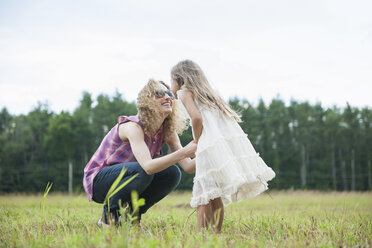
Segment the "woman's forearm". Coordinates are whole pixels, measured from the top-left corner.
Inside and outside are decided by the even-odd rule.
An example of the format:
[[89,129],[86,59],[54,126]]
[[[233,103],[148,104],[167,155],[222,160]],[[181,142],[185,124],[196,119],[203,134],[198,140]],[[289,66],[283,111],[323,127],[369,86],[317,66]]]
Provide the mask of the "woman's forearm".
[[146,173],[150,175],[161,171],[167,168],[181,160],[187,157],[185,155],[183,149],[181,149],[177,151],[167,155],[146,161],[141,164]]
[[161,171],[178,162],[179,161],[183,160],[186,158],[192,157],[195,155],[196,147],[197,147],[196,143],[192,141],[186,146],[176,151],[164,156],[158,158],[146,160],[141,163],[142,162],[138,161],[148,175],[153,174]]
[[186,173],[191,174],[195,172],[195,159],[185,158],[187,159],[184,159],[178,162],[178,163],[181,167]]

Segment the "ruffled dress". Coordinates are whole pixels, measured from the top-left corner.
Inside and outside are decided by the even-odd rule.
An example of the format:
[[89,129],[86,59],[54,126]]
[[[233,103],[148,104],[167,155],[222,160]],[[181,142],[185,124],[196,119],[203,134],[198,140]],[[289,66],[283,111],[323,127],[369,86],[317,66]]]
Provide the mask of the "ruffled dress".
[[[268,189],[267,182],[275,177],[275,172],[269,167],[265,163],[255,150],[248,138],[234,118],[228,119],[216,109],[211,110],[201,106],[195,101],[198,108],[202,116],[203,126],[203,130],[199,140],[196,155],[196,170],[193,185],[192,198],[190,204],[193,208],[198,206],[207,204],[210,200],[221,197],[223,204],[226,206],[232,202],[236,202],[254,197]],[[185,90],[179,90],[177,93],[178,97]],[[183,102],[179,101],[181,106]],[[183,106],[183,110],[187,113]]]

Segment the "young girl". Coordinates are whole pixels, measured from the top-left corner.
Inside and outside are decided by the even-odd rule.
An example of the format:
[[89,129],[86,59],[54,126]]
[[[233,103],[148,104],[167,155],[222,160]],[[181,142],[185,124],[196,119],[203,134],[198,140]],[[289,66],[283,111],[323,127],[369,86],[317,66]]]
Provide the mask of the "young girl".
[[180,99],[190,118],[194,138],[198,145],[196,156],[196,169],[193,188],[193,194],[190,205],[197,208],[197,231],[210,225],[218,232],[221,231],[224,213],[224,207],[231,203],[253,197],[268,189],[267,182],[275,177],[274,171],[264,163],[239,125],[240,118],[211,87],[202,70],[197,64],[189,60],[180,62],[172,68],[171,74],[172,84],[172,90],[175,96]]

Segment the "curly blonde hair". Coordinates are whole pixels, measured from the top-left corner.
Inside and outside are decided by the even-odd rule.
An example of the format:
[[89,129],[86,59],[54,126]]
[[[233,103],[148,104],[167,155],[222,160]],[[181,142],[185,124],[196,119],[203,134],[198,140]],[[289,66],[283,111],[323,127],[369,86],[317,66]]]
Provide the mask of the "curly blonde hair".
[[[161,117],[160,116],[159,110],[154,107],[155,105],[154,103],[156,99],[154,92],[157,84],[163,84],[169,91],[170,87],[168,85],[161,81],[150,79],[144,87],[139,93],[137,99],[137,107],[139,118],[144,128],[144,132],[147,136],[151,136],[155,134],[159,127],[155,125],[157,123],[156,119]],[[187,127],[186,117],[180,109],[178,105],[178,101],[174,100],[173,101],[172,113],[164,120],[163,124],[163,137],[166,142],[170,137],[173,132],[175,132],[180,135]]]

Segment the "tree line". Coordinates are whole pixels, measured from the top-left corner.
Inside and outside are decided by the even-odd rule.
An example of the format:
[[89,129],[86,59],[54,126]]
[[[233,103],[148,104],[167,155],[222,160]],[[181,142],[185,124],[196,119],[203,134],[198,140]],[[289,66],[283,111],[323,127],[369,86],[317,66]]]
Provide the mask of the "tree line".
[[[271,189],[306,189],[347,191],[352,190],[372,190],[371,174],[372,170],[372,112],[370,107],[358,108],[348,105],[344,108],[323,108],[320,103],[312,105],[307,102],[299,102],[292,100],[288,106],[279,98],[272,99],[267,105],[262,99],[256,106],[244,99],[234,98],[228,102],[242,117],[241,127],[245,131],[256,150],[264,160],[277,174],[276,178],[269,184]],[[137,113],[135,102],[127,102],[118,91],[112,96],[101,94],[93,101],[91,93],[83,92],[79,105],[72,113],[66,112],[54,113],[46,103],[40,103],[26,115],[11,115],[5,107],[0,113],[0,192],[42,192],[48,182],[53,182],[53,191],[67,191],[70,177],[74,193],[83,191],[82,183],[83,169],[99,145],[104,136],[117,121],[118,115],[133,115]],[[193,175],[183,174],[182,180],[178,188],[182,190],[191,190]],[[192,138],[191,127],[180,136],[182,145],[187,144]],[[167,153],[167,147],[163,146],[164,153]],[[69,178],[69,167],[72,174]]]

